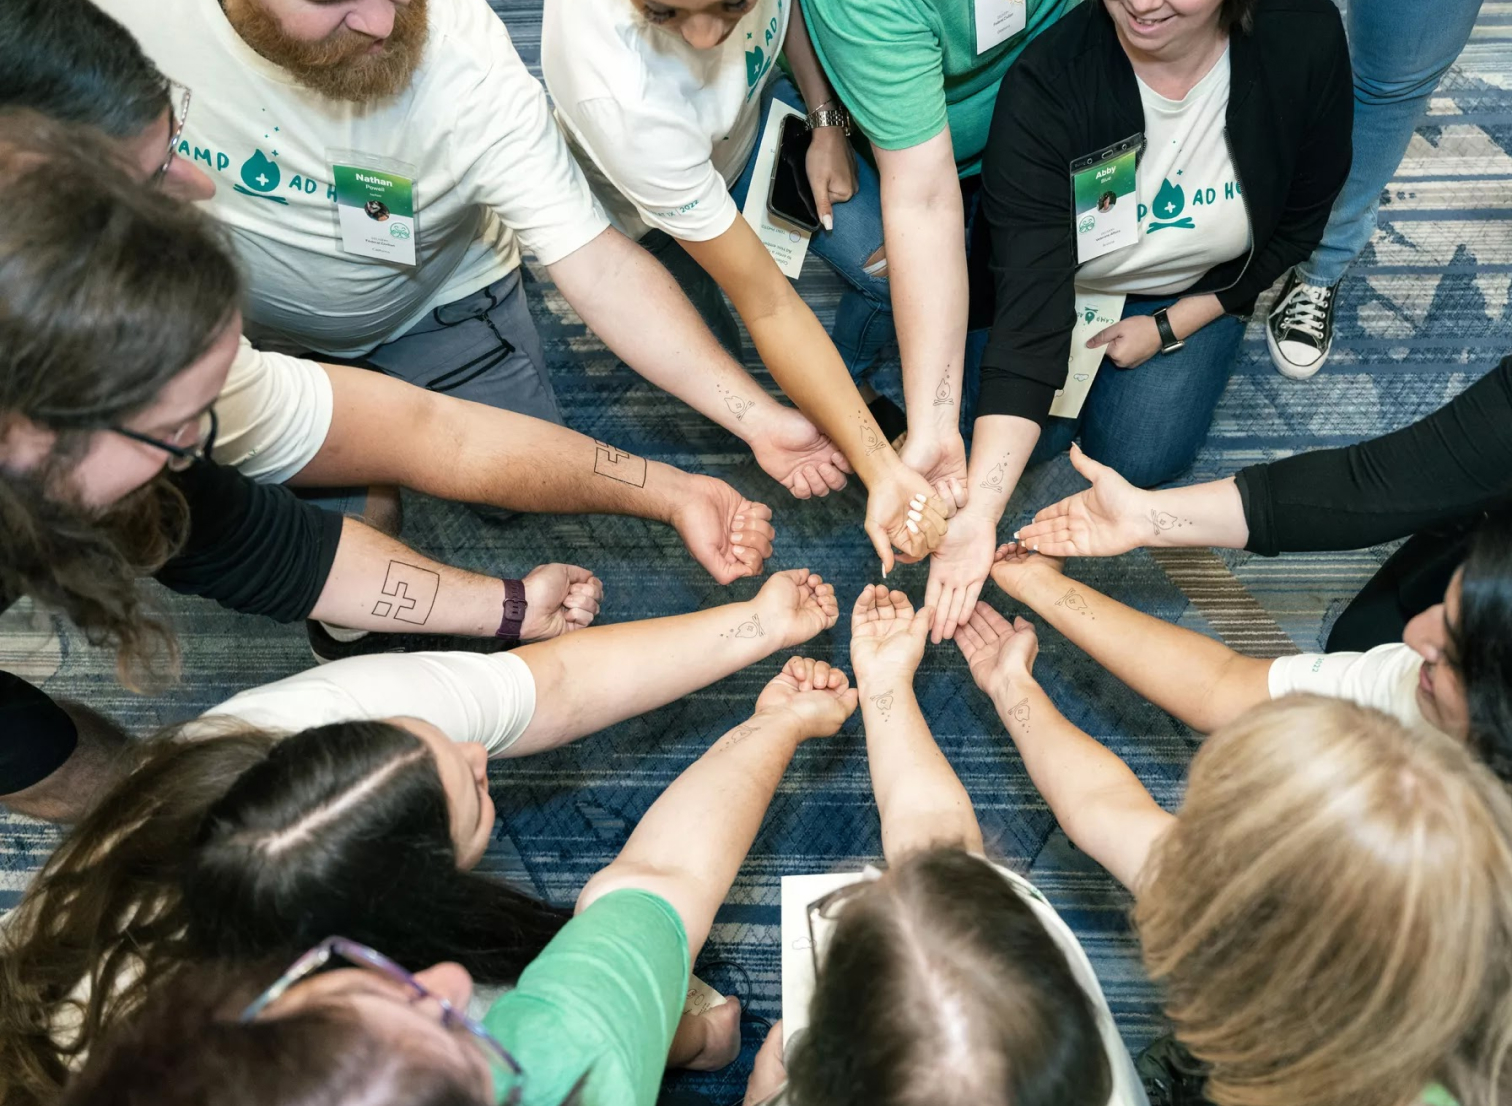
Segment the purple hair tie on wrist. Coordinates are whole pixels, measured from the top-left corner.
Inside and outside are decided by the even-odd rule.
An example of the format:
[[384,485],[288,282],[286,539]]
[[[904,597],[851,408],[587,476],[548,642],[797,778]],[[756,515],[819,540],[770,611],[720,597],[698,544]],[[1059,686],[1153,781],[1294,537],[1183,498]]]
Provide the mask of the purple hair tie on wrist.
[[504,579],[505,596],[502,619],[496,637],[506,640],[508,649],[519,645],[528,606],[523,581],[516,579]]

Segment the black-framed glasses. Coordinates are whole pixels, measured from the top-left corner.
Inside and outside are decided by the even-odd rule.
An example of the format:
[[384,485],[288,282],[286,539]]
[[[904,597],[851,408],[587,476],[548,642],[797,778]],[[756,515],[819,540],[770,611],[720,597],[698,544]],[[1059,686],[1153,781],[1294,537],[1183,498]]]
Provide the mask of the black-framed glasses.
[[481,1048],[493,1075],[495,1100],[505,1106],[517,1106],[523,1099],[524,1072],[517,1060],[483,1025],[455,1008],[448,1000],[430,990],[403,967],[372,948],[334,935],[326,939],[296,960],[287,971],[243,1011],[239,1020],[244,1023],[254,1020],[293,986],[324,968],[336,955],[356,967],[376,973],[408,990],[415,1000],[434,1000],[441,1011],[441,1023],[446,1029],[465,1032]]
[[[166,177],[177,154],[177,150],[183,135],[192,96],[191,88],[170,80],[169,85],[170,111],[170,138],[165,159],[153,177],[151,183],[156,186]],[[172,106],[176,101],[178,105],[176,109]]]
[[[145,435],[121,426],[112,426],[107,429],[131,440],[162,450],[169,455],[168,468],[174,471],[182,471],[198,460],[210,458],[218,431],[218,417],[213,406],[208,409],[193,423],[187,425],[174,440],[164,440]],[[187,437],[191,426],[194,432],[187,445],[176,439]]]

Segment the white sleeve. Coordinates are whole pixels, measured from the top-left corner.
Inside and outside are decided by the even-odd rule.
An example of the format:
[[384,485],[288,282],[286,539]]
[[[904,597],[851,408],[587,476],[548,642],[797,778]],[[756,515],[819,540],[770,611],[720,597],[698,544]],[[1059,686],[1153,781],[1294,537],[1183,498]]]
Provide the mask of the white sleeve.
[[1423,724],[1422,714],[1416,704],[1415,690],[1422,658],[1402,642],[1377,647],[1365,653],[1304,654],[1279,658],[1272,663],[1267,679],[1272,699],[1292,693],[1309,693],[1347,700],[1384,711],[1411,725]]
[[487,655],[462,652],[363,655],[338,661],[239,694],[207,712],[202,718],[233,718],[259,728],[287,733],[339,722],[413,716],[432,724],[456,741],[483,744],[491,756],[499,756],[519,739],[535,715],[535,683],[527,663],[508,652]]
[[[502,23],[482,0],[476,1],[482,17],[468,20],[465,27],[479,38],[466,46],[470,54],[484,48],[488,61],[476,85],[456,92],[453,150],[459,162],[457,178],[475,201],[493,210],[542,264],[552,265],[598,237],[610,225],[553,116],[543,87],[525,68]],[[459,136],[479,135],[483,144],[465,142]]]
[[333,392],[328,373],[314,361],[256,349],[243,337],[224,387],[215,404],[218,426],[214,452],[216,461],[239,469],[245,476],[263,483],[284,483],[307,466],[324,445],[332,421]]

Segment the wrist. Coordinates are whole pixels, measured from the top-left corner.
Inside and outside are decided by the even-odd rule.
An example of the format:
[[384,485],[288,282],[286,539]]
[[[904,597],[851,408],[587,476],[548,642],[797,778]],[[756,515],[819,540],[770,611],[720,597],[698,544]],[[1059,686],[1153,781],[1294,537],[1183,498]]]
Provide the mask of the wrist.
[[896,695],[913,695],[913,681],[918,667],[918,663],[878,663],[863,668],[855,665],[853,659],[853,665],[856,669],[857,689],[863,704],[868,701],[870,695],[890,693]]
[[754,726],[770,739],[785,739],[791,742],[795,749],[810,732],[813,727],[799,714],[786,706],[779,706],[758,709],[745,724]]
[[996,677],[987,694],[1000,714],[1009,711],[1030,694],[1040,694],[1042,690],[1030,672],[1024,669]]

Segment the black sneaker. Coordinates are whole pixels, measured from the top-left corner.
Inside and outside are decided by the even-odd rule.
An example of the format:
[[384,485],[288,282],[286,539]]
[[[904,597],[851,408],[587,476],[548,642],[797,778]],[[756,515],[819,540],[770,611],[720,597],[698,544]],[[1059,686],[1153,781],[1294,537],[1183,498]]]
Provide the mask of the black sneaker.
[[309,618],[306,622],[308,639],[316,661],[321,664],[356,656],[389,653],[452,651],[490,654],[509,649],[505,639],[494,637],[471,637],[454,635],[370,632],[352,642],[339,642],[316,620]]
[[1206,1069],[1202,1062],[1196,1060],[1174,1036],[1166,1035],[1156,1040],[1137,1056],[1135,1063],[1136,1069],[1149,1098],[1151,1106],[1213,1106],[1204,1095],[1206,1079]]
[[1320,370],[1330,351],[1333,335],[1337,284],[1329,286],[1312,285],[1302,282],[1295,267],[1288,275],[1267,320],[1267,341],[1273,363],[1281,374],[1291,379],[1308,379]]

